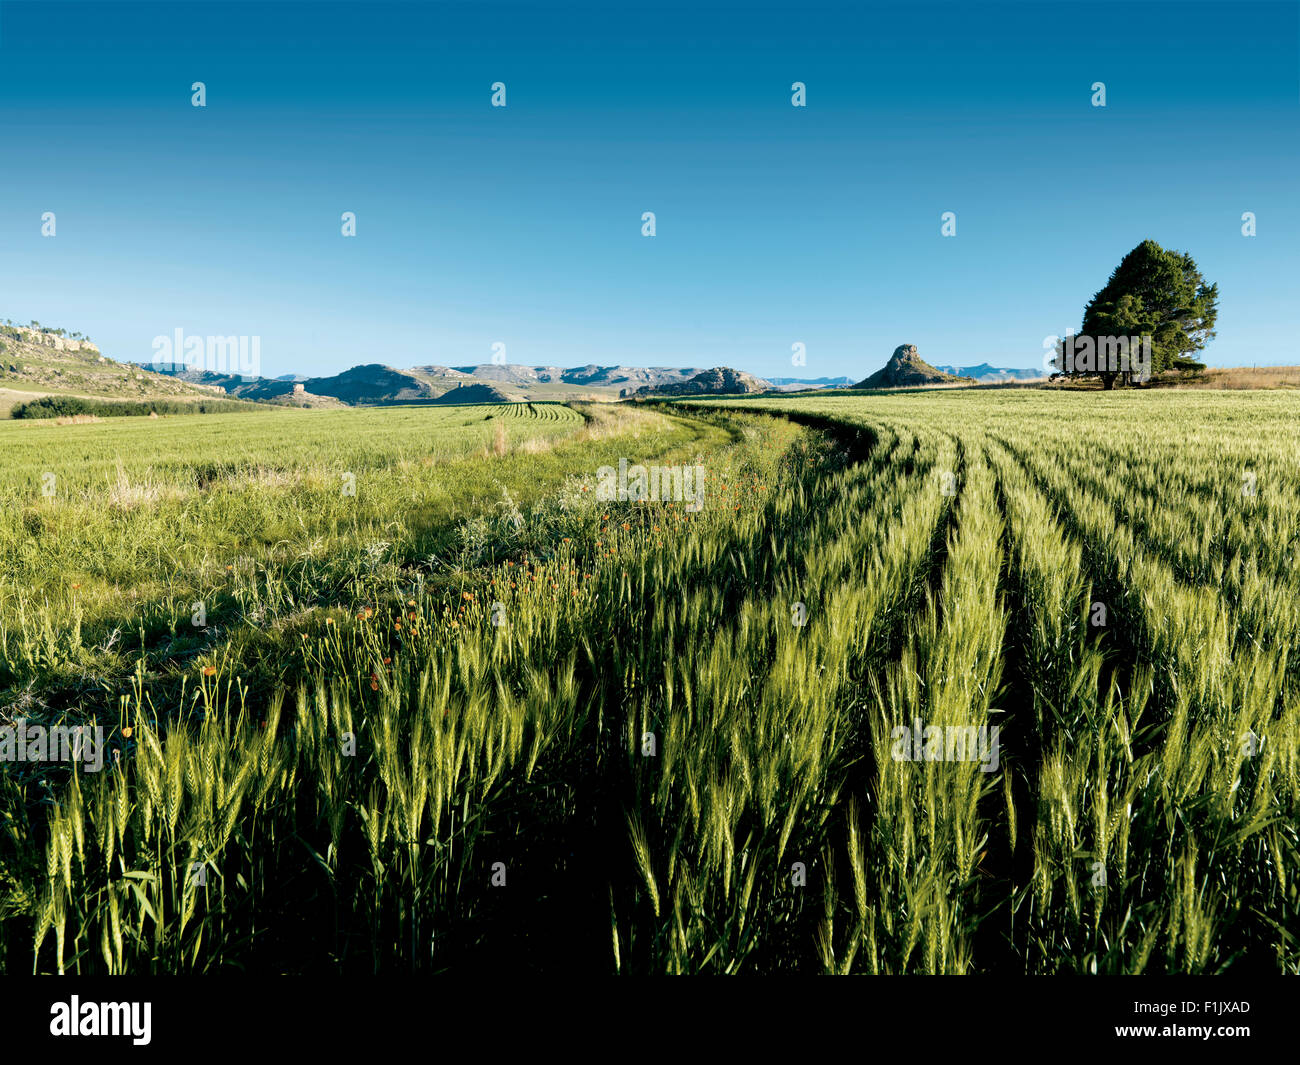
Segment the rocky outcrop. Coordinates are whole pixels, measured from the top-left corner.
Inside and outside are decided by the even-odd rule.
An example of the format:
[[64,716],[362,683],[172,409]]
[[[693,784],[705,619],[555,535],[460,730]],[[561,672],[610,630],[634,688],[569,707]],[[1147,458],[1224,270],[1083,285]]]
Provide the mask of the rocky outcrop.
[[633,394],[637,397],[744,394],[768,391],[772,388],[770,383],[746,372],[723,367],[702,371],[686,382],[641,387]]
[[916,345],[904,344],[897,347],[885,366],[854,386],[859,389],[868,389],[914,387],[942,384],[967,383],[972,379],[954,375],[940,370],[921,359]]
[[99,354],[97,346],[88,340],[74,339],[41,330],[18,326],[17,331],[26,342],[52,348],[57,351],[83,352]]

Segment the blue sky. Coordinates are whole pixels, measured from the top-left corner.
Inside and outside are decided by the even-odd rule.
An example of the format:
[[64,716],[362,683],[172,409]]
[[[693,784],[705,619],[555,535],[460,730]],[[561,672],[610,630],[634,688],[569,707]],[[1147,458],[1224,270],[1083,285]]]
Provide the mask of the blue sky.
[[[1300,363],[1300,7],[1295,3],[1069,3],[840,5],[748,3],[77,3],[0,1],[0,316],[85,331],[113,358],[148,362],[155,335],[259,335],[264,373],[328,374],[365,361],[399,366],[484,363],[501,341],[512,364],[734,365],[766,376],[866,375],[906,341],[933,363],[1041,366],[1043,337],[1078,327],[1083,306],[1126,252],[1146,237],[1192,254],[1221,292],[1218,336],[1203,356],[1214,365]],[[357,213],[357,237],[340,236],[342,212]],[[192,82],[207,84],[207,108],[191,107]],[[792,82],[807,84],[807,108],[791,107]],[[957,213],[957,236],[940,236],[942,212]],[[507,107],[491,108],[491,85],[506,83]],[[1258,236],[1241,236],[1242,212],[1256,213]],[[57,236],[41,236],[41,214],[56,212]],[[641,236],[642,212],[656,212],[657,235]],[[1091,106],[1093,82],[1106,83],[1107,107]],[[806,344],[807,366],[790,365],[794,342]]]

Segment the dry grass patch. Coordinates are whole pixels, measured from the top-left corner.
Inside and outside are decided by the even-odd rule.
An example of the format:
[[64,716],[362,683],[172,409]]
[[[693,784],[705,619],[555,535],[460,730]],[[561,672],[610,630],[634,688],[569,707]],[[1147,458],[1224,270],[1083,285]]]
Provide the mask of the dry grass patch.
[[1236,390],[1300,388],[1300,366],[1277,366],[1273,367],[1230,368],[1208,369],[1202,374],[1175,386],[1196,389],[1213,389]]

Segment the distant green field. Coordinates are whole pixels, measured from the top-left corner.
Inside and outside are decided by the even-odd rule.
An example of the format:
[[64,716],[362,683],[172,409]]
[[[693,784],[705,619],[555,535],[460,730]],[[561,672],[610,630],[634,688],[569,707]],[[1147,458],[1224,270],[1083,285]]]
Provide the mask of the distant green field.
[[503,419],[511,443],[540,439],[557,439],[583,426],[583,417],[571,407],[548,404],[371,408],[312,412],[295,409],[276,409],[223,416],[217,425],[211,418],[176,416],[160,419],[119,419],[93,424],[56,425],[46,422],[0,422],[0,445],[7,460],[0,474],[0,497],[19,502],[40,499],[40,474],[52,470],[68,492],[85,494],[87,499],[118,482],[120,473],[174,489],[225,478],[237,483],[255,471],[345,472],[362,473],[385,470],[408,461],[438,462],[478,452],[494,443],[495,419]]
[[[465,509],[500,498],[497,466],[545,466],[545,451],[585,427],[583,416],[569,406],[515,405],[310,411],[279,409],[211,417],[122,418],[68,426],[46,421],[0,423],[0,449],[7,458],[0,477],[0,550],[6,573],[0,589],[0,628],[14,623],[14,609],[54,610],[53,627],[67,631],[74,598],[78,625],[121,615],[124,603],[172,601],[200,590],[229,564],[268,565],[272,558],[308,557],[321,560],[376,542],[399,544],[405,536],[432,536]],[[0,678],[13,673],[13,627],[8,628]]]

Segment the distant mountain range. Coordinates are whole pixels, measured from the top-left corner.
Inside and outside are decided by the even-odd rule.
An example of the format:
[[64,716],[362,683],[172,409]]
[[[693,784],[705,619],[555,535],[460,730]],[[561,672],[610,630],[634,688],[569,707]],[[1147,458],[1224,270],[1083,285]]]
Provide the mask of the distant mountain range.
[[[852,377],[764,378],[728,367],[702,368],[606,366],[556,367],[489,363],[463,366],[432,364],[400,369],[380,364],[363,364],[326,377],[290,373],[270,378],[190,370],[181,365],[120,363],[104,356],[85,337],[37,326],[21,327],[9,322],[0,327],[0,392],[16,396],[64,392],[92,396],[169,396],[192,398],[225,394],[242,399],[316,407],[381,404],[595,400],[844,388],[853,386]],[[1031,379],[1044,376],[1033,369],[998,368],[985,363],[972,367],[930,366],[920,359],[914,347],[905,344],[886,367],[858,387],[894,387],[955,382],[958,377],[982,382]]]
[[956,376],[969,377],[983,383],[998,380],[1031,380],[1047,376],[1042,371],[1030,368],[1015,368],[995,367],[987,363],[983,363],[973,366],[959,367],[948,365],[935,366],[939,370]]
[[776,388],[783,391],[792,391],[810,389],[850,388],[853,383],[853,378],[846,376],[838,377],[822,377],[811,379],[807,379],[783,377],[772,377],[766,379]]
[[193,384],[219,387],[231,395],[246,399],[307,403],[318,397],[332,397],[347,404],[371,404],[417,402],[497,402],[619,398],[643,388],[682,383],[703,372],[697,368],[601,366],[591,365],[571,368],[489,364],[454,367],[433,364],[401,370],[379,364],[359,365],[332,376],[316,377],[288,373],[273,379],[160,366],[155,369]]
[[[232,396],[245,399],[310,404],[330,398],[349,404],[373,404],[418,402],[505,402],[586,399],[614,399],[637,395],[681,395],[715,393],[734,384],[736,391],[794,390],[827,387],[845,387],[852,383],[849,377],[805,379],[783,377],[767,381],[737,370],[663,367],[598,366],[593,364],[571,368],[491,363],[456,367],[432,364],[402,370],[379,364],[364,364],[324,378],[289,373],[275,378],[247,377],[161,365],[153,369],[194,385],[220,388]],[[702,375],[717,376],[693,384]]]

